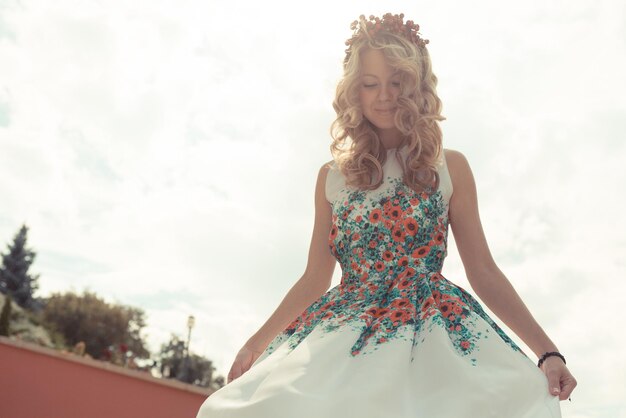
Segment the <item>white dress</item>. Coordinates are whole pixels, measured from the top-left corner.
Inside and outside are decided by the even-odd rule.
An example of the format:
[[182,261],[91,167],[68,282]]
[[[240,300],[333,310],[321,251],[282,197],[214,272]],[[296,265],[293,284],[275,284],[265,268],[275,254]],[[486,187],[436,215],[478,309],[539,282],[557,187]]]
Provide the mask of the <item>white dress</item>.
[[447,253],[448,207],[452,186],[445,158],[439,162],[440,185],[434,193],[416,192],[402,183],[402,168],[396,157],[406,158],[406,147],[387,149],[383,184],[374,191],[362,191],[346,186],[344,177],[334,164],[327,175],[326,196],[333,209],[329,248],[342,268],[341,283],[330,289],[302,312],[291,324],[274,339],[246,373],[209,396],[201,406],[196,418],[323,418],[328,417],[369,418],[561,418],[559,397],[549,394],[547,377],[504,331],[486,313],[479,302],[466,291],[443,276],[441,270]]

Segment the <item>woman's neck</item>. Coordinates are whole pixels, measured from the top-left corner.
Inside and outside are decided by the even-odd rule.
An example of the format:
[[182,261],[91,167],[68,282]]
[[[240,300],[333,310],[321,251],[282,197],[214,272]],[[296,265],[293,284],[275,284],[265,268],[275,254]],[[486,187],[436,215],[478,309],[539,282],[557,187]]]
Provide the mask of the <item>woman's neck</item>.
[[393,148],[400,148],[405,142],[405,140],[397,129],[390,130],[378,131],[377,133],[380,140],[384,148],[388,149]]

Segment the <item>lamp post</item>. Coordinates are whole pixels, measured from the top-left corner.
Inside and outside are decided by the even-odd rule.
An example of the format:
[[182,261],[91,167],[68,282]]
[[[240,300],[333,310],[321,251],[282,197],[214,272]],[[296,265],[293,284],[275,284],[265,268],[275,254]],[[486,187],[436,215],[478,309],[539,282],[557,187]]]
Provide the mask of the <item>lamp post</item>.
[[186,358],[190,357],[189,356],[189,349],[191,333],[193,326],[194,328],[195,322],[195,317],[191,314],[188,318],[187,323],[188,331],[188,335],[186,347]]
[[183,360],[183,364],[180,371],[179,380],[186,382],[188,378],[189,374],[189,348],[192,328],[194,327],[195,323],[195,317],[191,315],[187,319],[188,335],[187,342],[185,346],[185,352]]

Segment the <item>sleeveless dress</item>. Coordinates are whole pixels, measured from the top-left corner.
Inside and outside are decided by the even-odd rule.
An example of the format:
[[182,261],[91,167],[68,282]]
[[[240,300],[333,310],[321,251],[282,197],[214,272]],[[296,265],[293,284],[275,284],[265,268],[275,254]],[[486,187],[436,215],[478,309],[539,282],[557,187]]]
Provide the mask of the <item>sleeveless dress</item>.
[[344,177],[332,162],[324,190],[332,208],[332,226],[329,232],[329,249],[340,264],[342,271],[341,283],[331,288],[308,307],[272,341],[247,372],[210,395],[201,406],[196,418],[318,418],[322,417],[377,418],[561,418],[559,398],[549,393],[547,377],[507,334],[487,315],[478,301],[464,289],[445,278],[441,272],[447,252],[448,205],[453,189],[444,155],[438,165],[440,184],[434,193],[415,192],[402,182],[402,167],[398,161],[408,154],[404,147],[387,149],[383,183],[377,190],[363,191],[346,186]]

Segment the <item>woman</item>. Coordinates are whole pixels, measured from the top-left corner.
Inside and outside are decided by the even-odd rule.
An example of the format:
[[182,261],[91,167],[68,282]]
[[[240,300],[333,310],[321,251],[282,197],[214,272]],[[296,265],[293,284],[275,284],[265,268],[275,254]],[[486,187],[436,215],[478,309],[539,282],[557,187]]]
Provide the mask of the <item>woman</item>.
[[[439,121],[443,120],[426,41],[419,36],[419,26],[399,15],[386,14],[381,18],[362,16],[351,25],[355,33],[347,43],[344,71],[333,105],[338,115],[331,128],[333,160],[320,168],[315,193],[316,215],[307,268],[269,319],[240,350],[228,374],[229,384],[209,396],[198,412],[198,418],[358,416],[362,417],[560,417],[559,400],[567,399],[577,383],[556,346],[542,330],[492,258],[479,219],[475,184],[469,164],[461,152],[443,148]],[[468,280],[477,294],[540,358],[538,367],[484,311],[481,304],[469,293],[440,274],[447,251],[447,225],[451,225]],[[339,285],[328,290],[337,260],[344,271]]]

